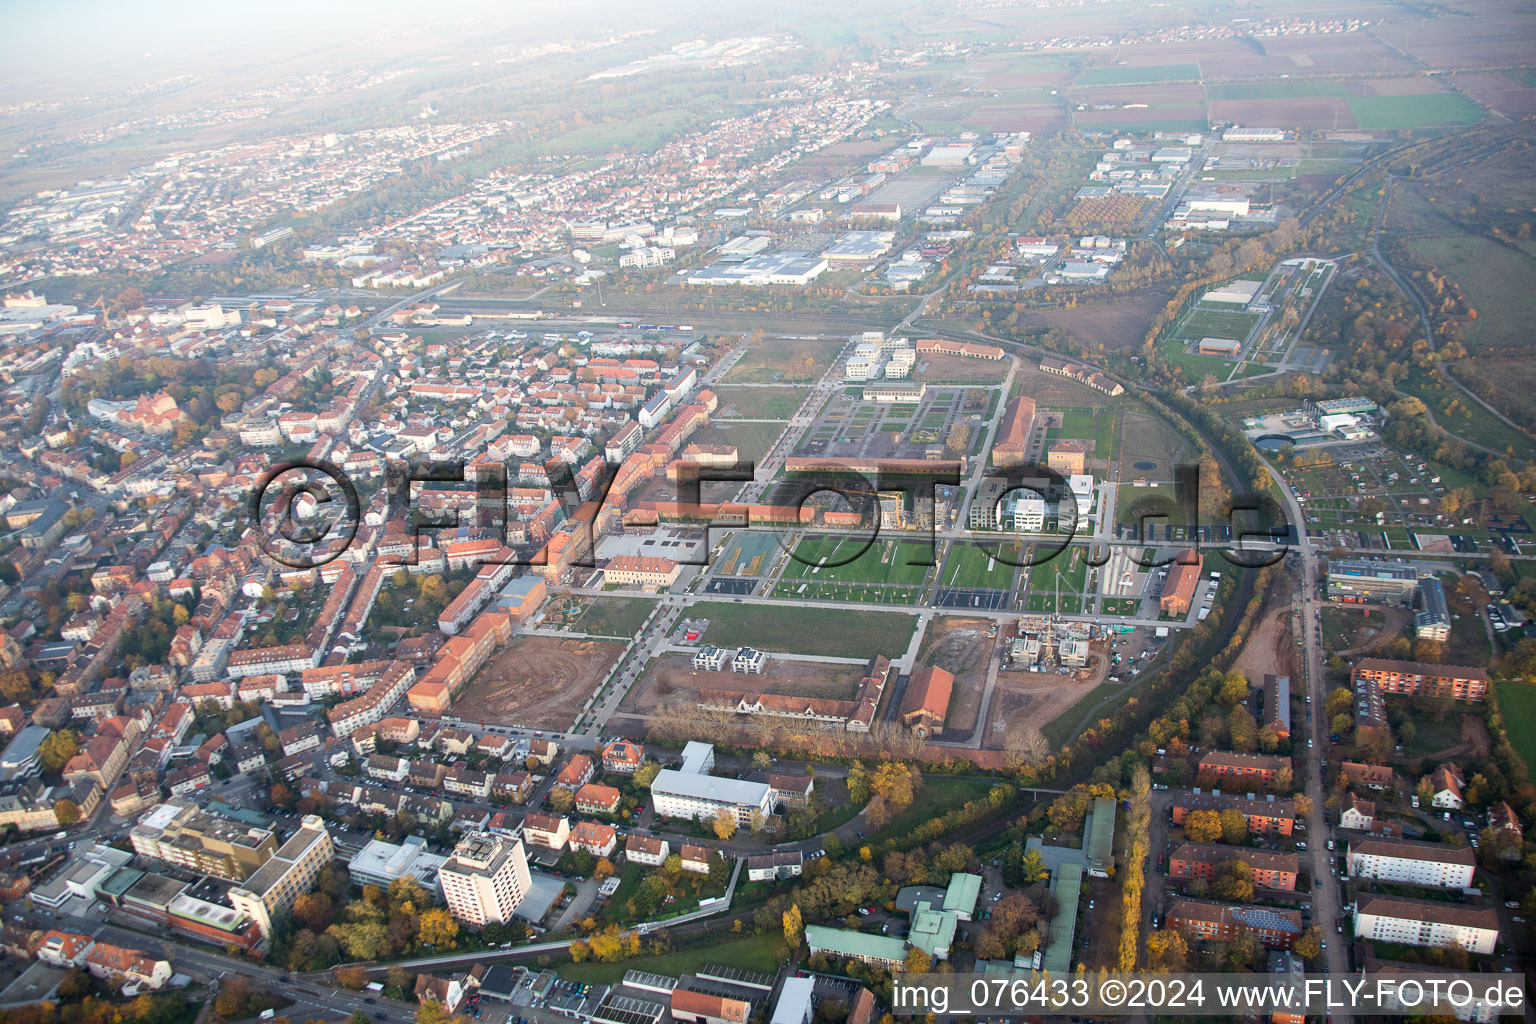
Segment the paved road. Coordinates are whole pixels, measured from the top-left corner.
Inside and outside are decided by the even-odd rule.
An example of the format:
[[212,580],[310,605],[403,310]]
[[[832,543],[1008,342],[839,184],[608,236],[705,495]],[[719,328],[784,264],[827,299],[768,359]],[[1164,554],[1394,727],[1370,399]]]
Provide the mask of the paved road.
[[[1327,849],[1332,834],[1325,818],[1324,802],[1329,790],[1324,783],[1322,766],[1326,749],[1325,716],[1326,681],[1324,654],[1317,638],[1322,606],[1316,595],[1319,577],[1318,552],[1303,530],[1297,544],[1302,570],[1301,593],[1299,597],[1304,664],[1304,692],[1313,708],[1312,721],[1304,737],[1309,745],[1298,753],[1305,770],[1304,788],[1312,803],[1312,812],[1307,821],[1312,873],[1316,881],[1312,894],[1313,922],[1320,928],[1328,944],[1324,957],[1330,974],[1341,975],[1349,970],[1346,942],[1334,929],[1334,922],[1343,916],[1342,879],[1329,871],[1337,856]],[[1300,506],[1287,480],[1266,463],[1288,506],[1294,522],[1304,522]],[[1335,1024],[1348,1024],[1352,1016],[1342,1010],[1334,1014]]]

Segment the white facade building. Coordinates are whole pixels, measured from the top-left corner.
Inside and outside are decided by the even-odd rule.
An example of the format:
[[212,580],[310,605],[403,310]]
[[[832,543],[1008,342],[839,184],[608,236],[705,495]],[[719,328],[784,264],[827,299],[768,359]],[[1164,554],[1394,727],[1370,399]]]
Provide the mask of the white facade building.
[[467,833],[438,872],[445,903],[455,919],[470,925],[503,924],[511,921],[515,910],[529,892],[532,884],[525,851],[521,841],[479,831]]
[[1396,839],[1368,839],[1350,844],[1348,852],[1348,868],[1350,878],[1369,878],[1385,881],[1449,888],[1466,888],[1471,886],[1476,868],[1475,852],[1469,847]]
[[1499,929],[1496,911],[1490,907],[1475,907],[1386,896],[1365,895],[1360,897],[1354,916],[1355,936],[1360,939],[1426,947],[1459,947],[1478,954],[1492,954],[1498,940]]

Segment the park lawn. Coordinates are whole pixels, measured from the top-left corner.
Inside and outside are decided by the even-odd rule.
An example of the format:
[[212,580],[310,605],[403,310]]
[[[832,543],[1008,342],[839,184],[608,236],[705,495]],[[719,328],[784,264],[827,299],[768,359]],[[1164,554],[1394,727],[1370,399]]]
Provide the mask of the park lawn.
[[1095,457],[1113,462],[1118,458],[1117,444],[1120,409],[1112,409],[1096,417],[1094,436],[1095,447],[1094,451]]
[[1495,686],[1506,733],[1516,752],[1526,764],[1528,771],[1536,767],[1536,685],[1518,682],[1504,682]]
[[[805,393],[802,389],[790,387],[720,387],[715,389],[720,408],[732,408],[741,417],[751,419],[776,419],[787,420],[805,400]],[[720,419],[720,423],[730,423],[729,419]]]
[[1076,439],[1088,439],[1094,437],[1096,432],[1096,417],[1094,412],[1073,410],[1063,413],[1063,421],[1060,430],[1061,436]]
[[644,621],[654,609],[655,603],[649,600],[606,597],[593,598],[575,626],[581,632],[626,639],[636,635]]
[[868,658],[878,654],[904,654],[915,630],[916,618],[904,612],[742,604],[723,602],[698,602],[690,608],[692,617],[710,619],[706,641],[720,647],[748,646],[768,651],[789,651],[797,654],[830,657]]
[[613,963],[586,962],[559,966],[561,977],[587,984],[611,984],[621,981],[627,971],[639,967],[647,971],[675,977],[696,972],[704,963],[740,968],[774,974],[789,955],[782,935],[775,931],[762,934],[723,939],[710,937],[697,946],[638,960]]
[[1171,65],[1151,65],[1136,67],[1101,67],[1084,69],[1075,84],[1080,86],[1115,85],[1198,79],[1201,75],[1197,64],[1175,64]]
[[1020,544],[1010,541],[988,546],[1003,558],[995,559],[978,544],[953,544],[941,576],[942,585],[965,589],[986,589],[1007,590],[1011,588],[1016,563],[1020,562]]
[[1428,373],[1416,371],[1397,385],[1401,391],[1423,401],[1437,422],[1451,432],[1489,447],[1507,451],[1512,448],[1517,452],[1532,444],[1528,438],[1493,415],[1449,384]]
[[952,810],[960,809],[965,803],[985,797],[995,783],[987,779],[958,778],[939,776],[925,778],[911,805],[891,820],[870,839],[907,836],[913,829]]

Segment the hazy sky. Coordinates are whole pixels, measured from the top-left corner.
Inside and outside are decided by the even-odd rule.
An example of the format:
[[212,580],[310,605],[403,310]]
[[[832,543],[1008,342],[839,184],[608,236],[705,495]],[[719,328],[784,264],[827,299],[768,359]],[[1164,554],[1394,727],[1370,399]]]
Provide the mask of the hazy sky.
[[202,65],[219,54],[239,53],[246,62],[268,50],[273,56],[351,48],[378,31],[418,33],[426,45],[445,21],[458,23],[457,37],[467,19],[482,19],[500,35],[522,26],[536,42],[563,23],[575,30],[593,24],[589,12],[573,12],[571,4],[527,0],[451,2],[435,6],[415,0],[243,0],[130,0],[126,3],[97,0],[10,0],[5,7],[10,38],[4,75],[12,86],[29,78],[57,79],[135,66],[155,75],[174,74],[179,66]]

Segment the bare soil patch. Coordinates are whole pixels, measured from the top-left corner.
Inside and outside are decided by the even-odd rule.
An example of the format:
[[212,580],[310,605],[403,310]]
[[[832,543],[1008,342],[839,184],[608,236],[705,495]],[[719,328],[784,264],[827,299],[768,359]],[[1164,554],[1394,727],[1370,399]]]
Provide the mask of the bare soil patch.
[[1096,671],[1065,676],[1053,673],[999,672],[981,743],[984,749],[1004,750],[1017,743],[1019,735],[1030,729],[1040,730],[1064,712],[1091,690],[1104,677],[1103,660],[1099,658]]
[[917,372],[912,375],[914,379],[929,382],[999,383],[1006,377],[1009,364],[1008,360],[993,361],[976,359],[960,356],[931,354],[922,356]]
[[489,661],[454,703],[453,715],[470,721],[557,730],[569,728],[589,696],[617,660],[625,646],[621,643],[521,635]]
[[717,672],[694,670],[689,655],[669,654],[654,660],[622,705],[625,710],[648,715],[663,704],[683,699],[694,700],[702,689],[722,689],[760,692],[839,700],[851,700],[864,673],[861,666],[770,659],[767,670],[762,675],[744,675],[727,670]]
[[1254,684],[1261,683],[1266,674],[1295,676],[1295,643],[1291,628],[1292,612],[1288,604],[1270,610],[1252,631],[1248,641],[1232,667]]
[[1210,103],[1210,117],[1212,121],[1230,121],[1257,124],[1282,124],[1305,128],[1345,129],[1358,127],[1345,97],[1323,97],[1268,99],[1214,100]]

